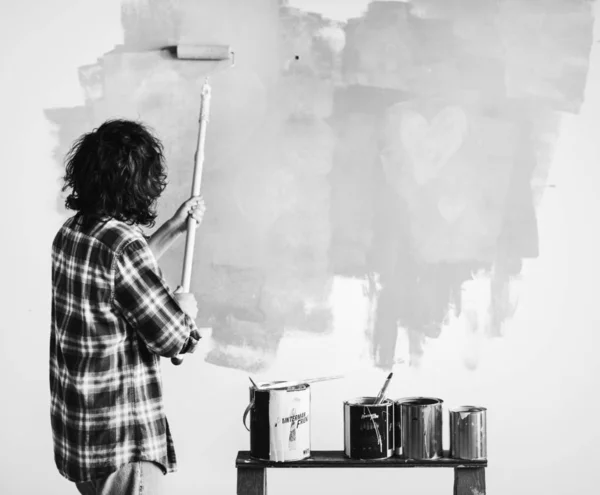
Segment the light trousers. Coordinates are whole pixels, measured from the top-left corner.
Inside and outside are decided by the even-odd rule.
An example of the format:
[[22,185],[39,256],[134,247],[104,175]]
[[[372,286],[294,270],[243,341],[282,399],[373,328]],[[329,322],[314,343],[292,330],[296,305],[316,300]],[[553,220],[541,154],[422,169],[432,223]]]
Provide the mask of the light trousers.
[[97,480],[76,483],[77,488],[82,495],[166,495],[165,476],[162,469],[156,463],[145,461],[139,461],[127,464],[104,478]]

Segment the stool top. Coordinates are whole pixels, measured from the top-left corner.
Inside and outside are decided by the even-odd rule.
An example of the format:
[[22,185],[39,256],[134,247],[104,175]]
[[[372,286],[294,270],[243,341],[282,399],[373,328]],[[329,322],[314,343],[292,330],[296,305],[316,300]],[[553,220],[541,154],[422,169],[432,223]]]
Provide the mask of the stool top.
[[388,467],[393,468],[410,467],[473,468],[487,467],[487,460],[463,460],[450,458],[448,451],[444,451],[444,457],[439,459],[422,461],[408,460],[396,457],[380,460],[366,460],[350,459],[346,457],[343,451],[313,451],[310,457],[301,461],[279,462],[260,460],[252,458],[249,451],[239,451],[236,461],[236,468],[260,469],[267,468],[335,468],[348,467],[379,468]]

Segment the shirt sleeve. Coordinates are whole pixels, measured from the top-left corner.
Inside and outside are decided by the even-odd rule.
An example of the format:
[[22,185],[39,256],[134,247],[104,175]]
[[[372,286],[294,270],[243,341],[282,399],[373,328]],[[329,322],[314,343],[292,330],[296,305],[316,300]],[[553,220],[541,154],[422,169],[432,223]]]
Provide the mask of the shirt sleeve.
[[115,265],[113,303],[128,323],[135,329],[142,340],[151,352],[164,357],[173,357],[179,354],[194,352],[200,338],[196,324],[181,308],[161,275],[153,255],[147,244],[139,239],[128,244],[117,257]]

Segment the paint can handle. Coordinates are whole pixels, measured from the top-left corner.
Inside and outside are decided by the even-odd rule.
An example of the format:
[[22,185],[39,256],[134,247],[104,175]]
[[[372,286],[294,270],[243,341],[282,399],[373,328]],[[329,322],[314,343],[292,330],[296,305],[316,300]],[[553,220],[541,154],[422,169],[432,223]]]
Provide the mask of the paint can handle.
[[247,426],[246,421],[248,415],[250,411],[254,405],[254,400],[253,398],[245,410],[244,414],[243,415],[243,423],[246,429],[250,432],[250,428]]

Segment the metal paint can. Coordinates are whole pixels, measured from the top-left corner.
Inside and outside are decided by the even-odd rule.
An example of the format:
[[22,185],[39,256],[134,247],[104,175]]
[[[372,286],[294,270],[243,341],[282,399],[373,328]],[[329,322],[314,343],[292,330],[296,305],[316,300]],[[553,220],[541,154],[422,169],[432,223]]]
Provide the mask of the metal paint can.
[[346,456],[355,459],[385,459],[393,456],[394,446],[394,405],[391,400],[385,399],[379,405],[374,405],[376,397],[362,397],[344,402],[344,450]]
[[461,406],[449,410],[450,430],[450,456],[453,458],[467,460],[485,460],[487,457],[487,409],[483,407],[469,406]]
[[[243,424],[250,433],[250,454],[253,458],[277,462],[286,462],[302,460],[310,457],[311,449],[310,438],[310,386],[306,384],[295,386],[261,390],[250,386],[250,403],[243,414]],[[250,415],[250,428],[246,424],[247,415]],[[284,382],[270,382],[268,385]]]
[[421,397],[401,398],[394,404],[396,420],[395,431],[397,439],[395,453],[402,458],[416,460],[429,460],[443,457],[442,430],[443,426],[442,415],[442,400],[437,398]]

